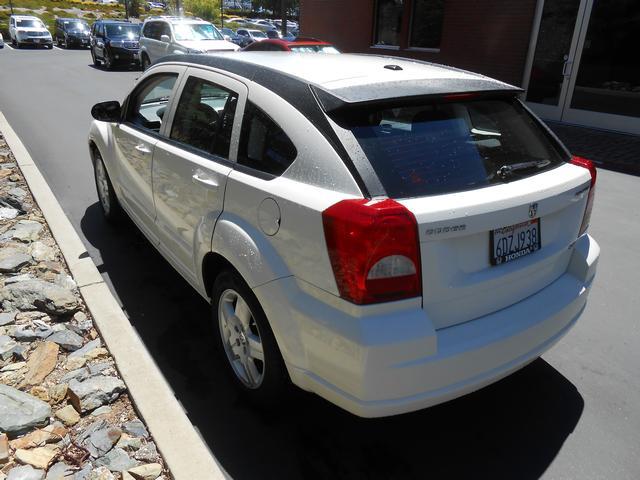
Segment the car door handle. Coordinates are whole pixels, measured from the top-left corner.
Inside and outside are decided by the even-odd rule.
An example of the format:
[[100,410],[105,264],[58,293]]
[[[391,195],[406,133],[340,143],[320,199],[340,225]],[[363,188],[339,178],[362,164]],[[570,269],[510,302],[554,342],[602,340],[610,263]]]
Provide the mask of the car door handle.
[[144,144],[139,144],[135,146],[135,149],[143,153],[147,154],[151,153],[151,150]]
[[203,185],[209,188],[216,188],[219,186],[216,178],[209,176],[203,172],[197,170],[192,176],[193,182]]

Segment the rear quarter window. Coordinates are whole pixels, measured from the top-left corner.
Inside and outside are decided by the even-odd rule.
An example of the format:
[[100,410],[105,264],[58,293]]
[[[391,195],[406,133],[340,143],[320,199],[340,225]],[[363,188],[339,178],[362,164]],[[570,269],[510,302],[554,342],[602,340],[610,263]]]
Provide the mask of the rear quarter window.
[[335,116],[338,123],[352,132],[372,165],[388,195],[394,198],[403,198],[459,192],[520,179],[557,167],[566,160],[566,155],[560,146],[538,123],[517,99],[509,98],[496,98],[464,101],[435,101],[412,106],[387,104],[383,107],[368,107],[344,112]]

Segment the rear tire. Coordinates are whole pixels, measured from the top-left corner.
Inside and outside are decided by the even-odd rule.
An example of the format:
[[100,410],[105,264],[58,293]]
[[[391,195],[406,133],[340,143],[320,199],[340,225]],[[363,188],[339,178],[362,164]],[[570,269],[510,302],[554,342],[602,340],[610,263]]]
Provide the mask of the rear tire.
[[122,208],[117,198],[104,163],[99,152],[96,151],[94,155],[94,175],[98,196],[103,213],[106,220],[111,223],[117,223],[122,216]]
[[265,314],[250,288],[236,271],[226,270],[219,274],[214,283],[212,290],[212,316],[217,349],[225,365],[227,371],[242,394],[259,407],[271,407],[282,402],[286,391],[290,386],[289,377],[276,341]]
[[141,69],[142,71],[146,71],[149,67],[150,65],[150,61],[147,55],[148,54],[143,53],[141,57]]

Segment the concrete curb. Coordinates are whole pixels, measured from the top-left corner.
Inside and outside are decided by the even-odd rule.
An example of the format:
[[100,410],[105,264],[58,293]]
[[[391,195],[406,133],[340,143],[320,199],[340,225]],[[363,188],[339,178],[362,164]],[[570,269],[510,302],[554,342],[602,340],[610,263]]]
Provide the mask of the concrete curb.
[[135,407],[146,424],[170,470],[176,480],[203,480],[229,478],[189,420],[183,409],[135,330],[130,323],[88,254],[83,244],[27,150],[0,111],[0,129],[13,153],[33,196],[47,221],[100,333],[113,357]]

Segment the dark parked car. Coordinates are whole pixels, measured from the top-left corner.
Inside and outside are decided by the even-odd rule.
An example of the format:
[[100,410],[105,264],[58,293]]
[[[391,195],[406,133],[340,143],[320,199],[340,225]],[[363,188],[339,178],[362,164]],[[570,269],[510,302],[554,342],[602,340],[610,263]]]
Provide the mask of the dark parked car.
[[139,40],[140,36],[140,25],[122,21],[110,20],[99,20],[94,23],[91,30],[91,54],[95,67],[103,64],[105,69],[110,70],[117,64],[140,64],[140,56],[139,52],[140,48]]
[[54,40],[59,47],[69,48],[72,47],[89,47],[90,43],[90,28],[85,20],[74,18],[58,18],[55,22]]

